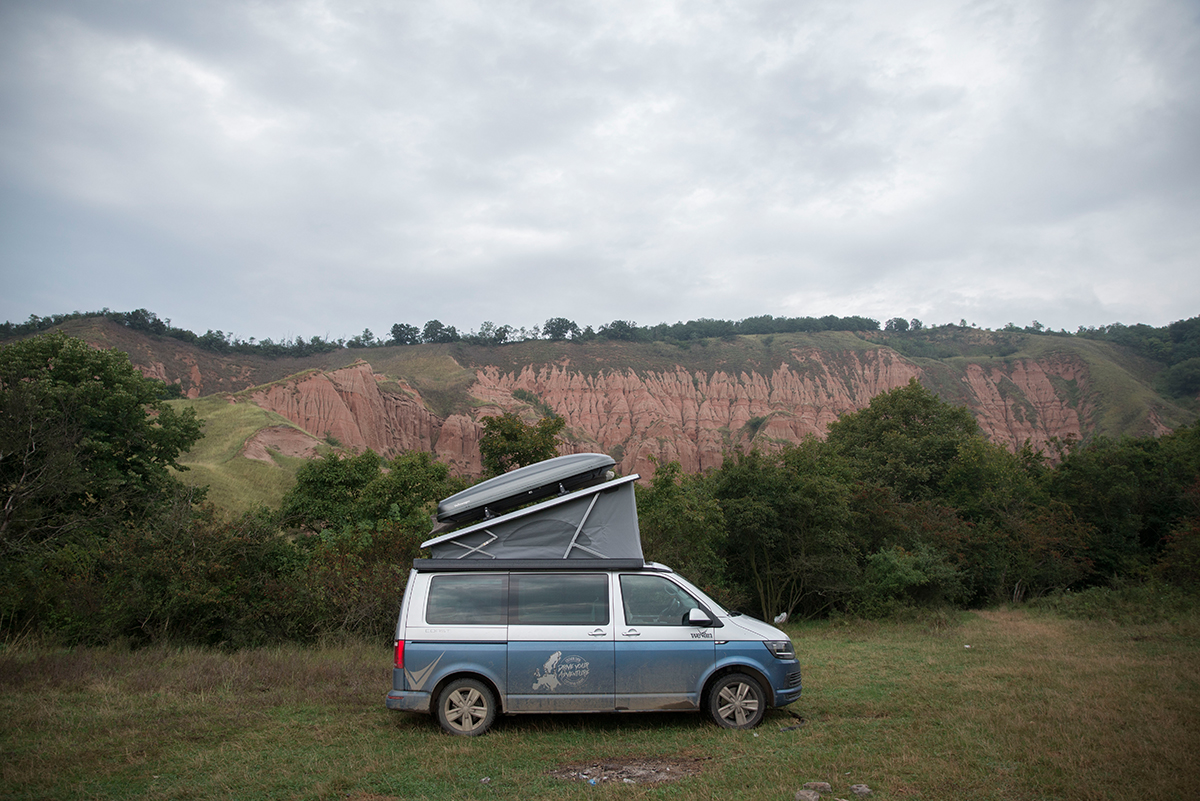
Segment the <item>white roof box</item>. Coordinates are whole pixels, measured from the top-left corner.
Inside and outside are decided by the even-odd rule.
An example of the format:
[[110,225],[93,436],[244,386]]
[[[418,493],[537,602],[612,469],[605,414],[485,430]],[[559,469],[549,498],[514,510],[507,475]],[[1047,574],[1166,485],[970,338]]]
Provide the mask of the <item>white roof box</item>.
[[609,470],[616,462],[605,454],[585,453],[557,457],[514,470],[471,487],[439,502],[436,515],[437,531],[500,515],[516,507],[554,495],[560,495],[605,481]]

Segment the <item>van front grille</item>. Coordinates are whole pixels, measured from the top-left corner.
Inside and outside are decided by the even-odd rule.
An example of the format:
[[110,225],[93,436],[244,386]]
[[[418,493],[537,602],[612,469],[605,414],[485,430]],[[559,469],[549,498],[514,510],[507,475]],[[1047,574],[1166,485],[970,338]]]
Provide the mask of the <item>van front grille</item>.
[[801,671],[797,670],[787,674],[786,679],[786,688],[792,688],[801,686],[802,680]]

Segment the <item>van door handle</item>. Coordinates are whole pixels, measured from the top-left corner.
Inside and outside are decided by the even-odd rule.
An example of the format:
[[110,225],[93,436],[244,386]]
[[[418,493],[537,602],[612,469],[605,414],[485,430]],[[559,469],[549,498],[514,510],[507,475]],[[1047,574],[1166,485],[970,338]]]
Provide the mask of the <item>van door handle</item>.
[[590,632],[588,636],[593,637],[606,636],[606,631],[600,627],[595,630]]
[[622,633],[622,636],[631,637],[635,637],[640,636],[640,632],[635,629],[631,629]]

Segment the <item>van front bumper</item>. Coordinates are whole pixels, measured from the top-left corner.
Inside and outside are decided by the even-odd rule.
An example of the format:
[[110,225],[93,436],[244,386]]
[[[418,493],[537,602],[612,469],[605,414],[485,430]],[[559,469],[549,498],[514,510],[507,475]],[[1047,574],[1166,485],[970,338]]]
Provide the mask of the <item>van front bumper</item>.
[[385,701],[387,709],[427,713],[430,709],[430,693],[398,690],[391,690],[386,697]]
[[774,693],[774,707],[779,708],[792,703],[801,697],[801,688],[794,689],[782,690]]
[[797,700],[802,695],[802,678],[799,663],[797,662],[793,665],[789,665],[781,683],[773,693],[775,707],[783,707]]

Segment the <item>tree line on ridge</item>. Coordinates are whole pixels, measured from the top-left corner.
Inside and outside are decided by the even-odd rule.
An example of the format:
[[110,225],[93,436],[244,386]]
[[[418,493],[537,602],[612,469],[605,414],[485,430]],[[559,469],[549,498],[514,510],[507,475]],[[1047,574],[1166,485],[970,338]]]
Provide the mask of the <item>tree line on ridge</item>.
[[[377,337],[369,328],[350,338],[297,337],[276,342],[269,338],[244,340],[220,330],[209,330],[201,335],[175,326],[146,309],[118,313],[107,309],[96,312],[76,312],[40,317],[32,314],[25,323],[0,323],[0,340],[48,330],[70,320],[101,317],[147,335],[169,337],[218,354],[251,354],[271,358],[298,358],[350,348],[462,343],[479,346],[499,346],[538,339],[565,342],[619,341],[630,342],[685,342],[742,335],[763,335],[841,331],[880,335],[885,343],[910,356],[942,358],[959,354],[938,344],[940,338],[975,329],[964,321],[931,327],[916,319],[893,318],[883,323],[863,316],[781,317],[762,315],[734,321],[703,318],[684,322],[640,326],[631,321],[615,320],[594,329],[563,317],[552,317],[528,329],[485,321],[478,330],[464,333],[435,319],[420,327],[407,323],[394,323],[387,337]],[[1200,315],[1161,327],[1117,323],[1096,327],[1080,326],[1076,332],[1053,331],[1036,321],[1022,328],[1010,322],[996,333],[1072,337],[1111,342],[1168,366],[1159,382],[1164,392],[1176,398],[1194,397],[1200,390]]]

